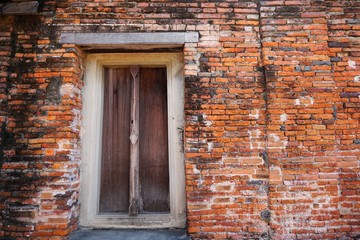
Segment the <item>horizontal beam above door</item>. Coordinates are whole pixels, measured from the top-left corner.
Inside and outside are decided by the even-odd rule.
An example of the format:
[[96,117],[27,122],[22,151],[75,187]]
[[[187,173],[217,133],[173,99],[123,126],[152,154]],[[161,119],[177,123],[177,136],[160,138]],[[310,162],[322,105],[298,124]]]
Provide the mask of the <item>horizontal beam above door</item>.
[[16,2],[12,2],[0,3],[0,15],[26,15],[35,14],[38,12],[39,2],[37,1],[18,1]]
[[75,44],[81,46],[98,45],[103,46],[130,45],[144,44],[153,45],[182,45],[185,43],[198,42],[199,40],[198,32],[158,32],[156,33],[62,33],[60,37],[60,43],[65,44]]

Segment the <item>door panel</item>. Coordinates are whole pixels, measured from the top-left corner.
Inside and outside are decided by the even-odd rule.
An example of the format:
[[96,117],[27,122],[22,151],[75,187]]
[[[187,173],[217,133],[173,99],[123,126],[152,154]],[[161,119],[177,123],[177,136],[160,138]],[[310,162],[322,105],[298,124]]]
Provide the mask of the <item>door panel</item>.
[[144,68],[140,70],[140,159],[139,163],[140,171],[140,180],[142,204],[141,208],[143,212],[169,212],[169,192],[168,139],[167,112],[167,91],[166,68]]
[[103,128],[101,175],[100,198],[99,212],[127,212],[129,199],[129,185],[130,143],[129,139],[130,129],[130,105],[131,83],[131,76],[128,68],[106,68],[105,71],[104,97]]
[[[139,116],[139,173],[140,191],[139,208],[141,213],[170,212],[169,199],[169,177],[168,154],[168,133],[167,110],[167,89],[166,68],[141,68],[139,74],[140,83]],[[102,151],[100,193],[100,198],[99,209],[100,213],[128,213],[129,203],[129,190],[130,178],[129,174],[130,164],[130,124],[131,94],[133,86],[131,73],[129,68],[105,68],[103,126]]]

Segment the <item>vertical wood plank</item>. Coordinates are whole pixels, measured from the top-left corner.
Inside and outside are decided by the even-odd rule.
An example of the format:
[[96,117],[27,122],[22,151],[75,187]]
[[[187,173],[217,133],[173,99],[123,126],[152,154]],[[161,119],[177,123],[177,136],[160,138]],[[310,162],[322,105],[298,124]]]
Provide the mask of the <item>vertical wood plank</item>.
[[140,177],[142,208],[142,212],[169,212],[169,176],[168,153],[167,94],[167,89],[166,68],[142,68],[140,71],[140,121]]
[[131,141],[130,150],[130,185],[129,214],[131,216],[135,216],[138,214],[139,202],[139,140],[138,142],[139,136],[139,65],[131,65],[130,70],[132,77],[133,83],[131,99],[131,111],[130,134],[130,143]]
[[99,210],[101,213],[124,212],[128,212],[129,192],[129,158],[130,142],[128,137],[130,133],[130,105],[131,83],[131,77],[129,69],[121,68],[116,69],[105,69],[104,99],[103,122],[102,151],[100,190],[100,195]]

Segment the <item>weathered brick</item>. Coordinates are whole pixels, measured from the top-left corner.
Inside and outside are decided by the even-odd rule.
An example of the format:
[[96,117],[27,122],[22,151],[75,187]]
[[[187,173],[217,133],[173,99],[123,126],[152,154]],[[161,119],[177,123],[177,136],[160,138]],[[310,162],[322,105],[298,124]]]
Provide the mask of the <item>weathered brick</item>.
[[[194,31],[200,32],[200,43],[186,43],[182,49],[185,61],[185,107],[184,148],[186,160],[186,180],[188,233],[195,239],[244,239],[248,238],[307,239],[356,238],[360,235],[359,216],[359,161],[360,156],[359,105],[359,73],[360,56],[356,39],[359,35],[358,1],[303,1],[289,0],[257,1],[128,1],[63,1],[54,4],[50,1],[42,2],[39,16],[0,16],[0,164],[1,168],[0,193],[0,237],[66,238],[77,226],[79,206],[80,136],[81,122],[73,110],[81,114],[84,59],[87,53],[73,44],[58,44],[59,34],[68,32],[141,32]],[[75,194],[56,194],[60,188]],[[66,207],[67,200],[74,202],[73,207]]]

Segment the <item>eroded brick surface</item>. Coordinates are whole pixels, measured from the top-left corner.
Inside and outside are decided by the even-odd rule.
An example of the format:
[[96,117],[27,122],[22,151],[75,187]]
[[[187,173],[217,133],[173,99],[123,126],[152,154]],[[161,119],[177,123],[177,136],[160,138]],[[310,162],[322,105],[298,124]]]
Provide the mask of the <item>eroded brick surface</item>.
[[188,233],[195,239],[213,238],[226,239],[258,238],[265,239],[318,239],[355,238],[360,236],[359,188],[360,132],[359,128],[360,90],[360,2],[356,0],[346,1],[337,0],[203,1],[62,1],[39,1],[39,15],[0,16],[0,74],[1,172],[0,207],[1,211],[0,236],[6,237],[56,239],[66,238],[77,226],[79,215],[80,128],[81,124],[83,61],[86,53],[75,45],[59,44],[59,34],[67,32],[151,32],[196,31],[200,37],[198,43],[186,43],[183,48],[185,69],[185,154]]

